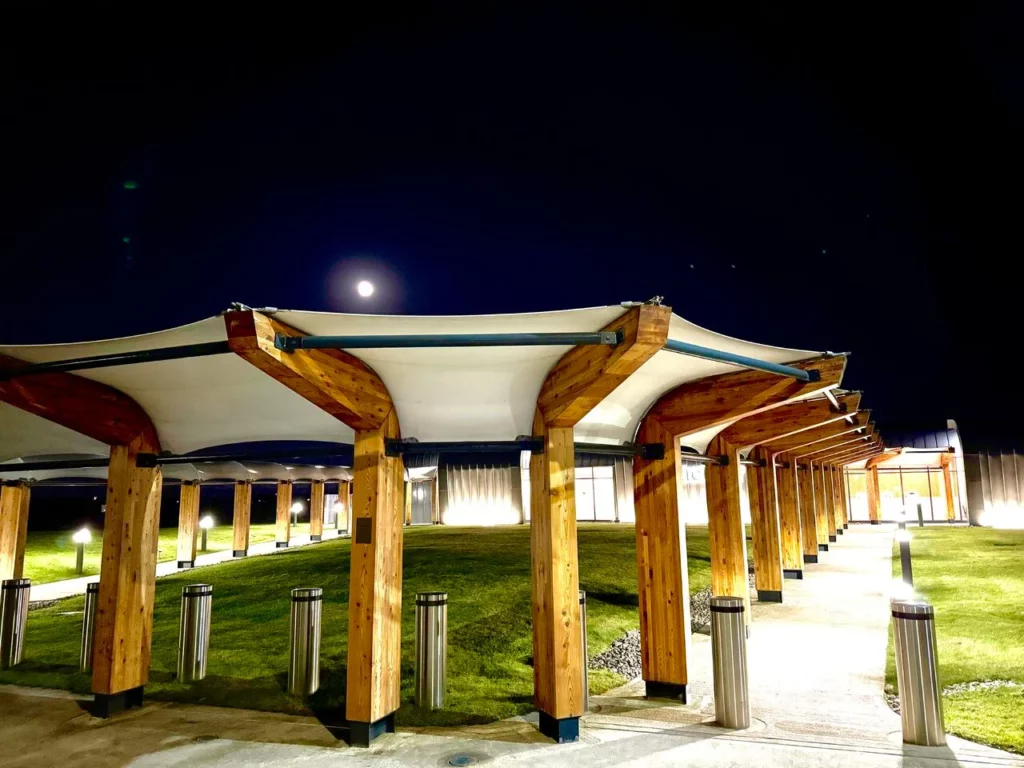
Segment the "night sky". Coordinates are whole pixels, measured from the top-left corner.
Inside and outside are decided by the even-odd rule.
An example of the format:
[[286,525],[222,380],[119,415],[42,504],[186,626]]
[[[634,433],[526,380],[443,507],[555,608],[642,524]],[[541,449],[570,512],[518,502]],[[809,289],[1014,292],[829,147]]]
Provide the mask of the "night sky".
[[[428,314],[549,310],[662,296],[682,317],[721,332],[769,344],[853,352],[844,385],[862,390],[882,429],[958,421],[969,448],[1024,447],[1024,411],[1013,406],[1020,308],[1022,86],[1021,5],[1005,3],[951,13],[942,4],[894,11],[892,6],[731,6],[731,19],[642,5],[481,8],[450,5],[404,14],[284,22],[242,40],[243,29],[201,40],[150,24],[133,32],[116,23],[105,33],[6,23],[0,53],[3,131],[0,340],[6,344],[75,341],[152,331],[208,317],[238,300],[252,306]],[[355,296],[354,279],[365,276],[377,282],[378,294],[368,303]]]

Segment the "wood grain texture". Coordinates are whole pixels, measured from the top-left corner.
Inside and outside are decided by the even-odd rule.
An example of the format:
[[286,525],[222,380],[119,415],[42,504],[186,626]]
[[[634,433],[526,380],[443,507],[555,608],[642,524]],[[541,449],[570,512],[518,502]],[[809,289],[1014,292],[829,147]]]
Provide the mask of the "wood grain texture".
[[817,478],[820,480],[822,508],[825,515],[825,521],[830,541],[834,541],[837,535],[835,522],[834,505],[835,498],[832,485],[832,476],[828,465],[822,464],[818,466],[818,474]]
[[275,348],[275,334],[300,337],[305,334],[273,318],[251,310],[228,312],[224,315],[230,347],[235,353],[290,389],[355,430],[378,429],[393,410],[391,398],[384,384],[372,369],[353,355],[340,350],[298,350],[289,354]]
[[237,552],[242,551],[247,552],[249,544],[252,486],[249,481],[237,481],[234,488],[233,513],[233,550]]
[[397,415],[392,410],[384,419],[379,429],[357,431],[355,436],[354,465],[353,523],[358,527],[360,520],[370,520],[370,542],[360,541],[353,535],[351,555],[346,715],[349,721],[374,722],[396,711],[400,704],[403,515],[404,468],[401,457],[388,457],[385,453],[385,439],[400,437]]
[[787,437],[824,425],[845,421],[846,417],[854,414],[860,402],[860,393],[852,393],[836,398],[843,411],[837,411],[827,398],[816,398],[783,405],[741,418],[720,433],[724,440],[739,447],[756,446],[778,438]]
[[801,570],[803,566],[803,529],[800,516],[796,463],[789,454],[780,454],[773,457],[781,465],[776,468],[779,508],[779,524],[782,567],[786,570]]
[[860,453],[866,450],[874,450],[880,448],[880,439],[876,436],[864,442],[863,446],[859,444],[839,446],[823,452],[817,453],[807,458],[817,464],[832,463],[848,455],[856,453]]
[[186,481],[181,483],[180,490],[177,548],[177,560],[194,563],[196,557],[199,514],[200,504],[200,484],[195,481],[190,482]]
[[805,370],[819,370],[821,378],[819,382],[803,382],[787,377],[756,371],[742,371],[708,377],[681,385],[662,396],[649,412],[668,430],[680,438],[712,427],[726,425],[737,419],[750,416],[786,403],[794,398],[814,394],[839,385],[846,365],[846,357],[842,355],[792,363],[793,367]]
[[[951,468],[954,458],[953,454],[946,454],[940,457],[940,464],[943,477],[944,491],[946,506],[947,520],[952,521],[956,519],[956,511],[955,500],[952,481]],[[877,479],[877,470],[875,470],[876,474]]]
[[630,309],[602,329],[606,331],[623,330],[624,341],[615,346],[600,345],[576,346],[564,355],[549,373],[542,386],[537,403],[546,424],[555,427],[573,427],[636,370],[663,348],[668,337],[671,308],[645,304]]
[[[58,372],[32,375],[8,380],[0,380],[0,401],[11,405],[109,445],[133,445],[139,452],[160,452],[160,442],[156,430],[147,414],[132,398],[109,386],[70,373]],[[0,355],[0,370],[11,371],[27,364],[8,356]]]
[[872,467],[865,471],[866,488],[866,492],[868,508],[868,517],[870,522],[879,522],[881,518],[880,515],[880,498],[878,474],[877,467]]
[[844,465],[870,457],[873,457],[882,451],[878,446],[869,443],[861,447],[851,448],[827,457],[827,461],[839,465]]
[[707,455],[719,455],[728,457],[727,465],[708,464],[705,471],[708,512],[708,524],[711,562],[711,588],[713,596],[731,596],[744,598],[745,617],[749,624],[750,616],[746,540],[740,505],[739,449],[716,436],[707,448]]
[[755,576],[755,588],[760,591],[783,591],[783,584],[781,539],[777,491],[777,479],[771,455],[760,445],[750,453],[750,459],[766,461],[767,467],[747,467],[748,494],[750,502]]
[[808,448],[816,443],[845,435],[852,437],[861,433],[857,430],[867,431],[870,411],[861,411],[854,415],[852,424],[843,420],[832,422],[788,436],[774,439],[765,443],[771,452],[776,453],[788,452],[796,454],[799,448]]
[[876,467],[902,454],[902,448],[884,450],[883,452],[867,461],[866,468]]
[[871,441],[868,436],[858,433],[849,433],[821,441],[801,448],[796,448],[792,452],[799,460],[808,458],[815,460],[827,453],[835,453],[836,449],[844,447],[851,448],[858,447]]
[[691,641],[690,608],[685,526],[680,515],[678,499],[677,478],[681,476],[680,443],[653,418],[645,418],[642,423],[637,437],[638,443],[658,443],[665,446],[665,459],[647,460],[636,456],[633,461],[633,475],[642,673],[644,681],[688,685],[688,662]]
[[818,527],[814,486],[814,473],[808,465],[801,465],[806,468],[797,467],[797,489],[799,500],[799,508],[801,525],[802,551],[805,556],[812,557],[817,557],[819,544],[827,543],[827,532],[821,533]]
[[810,462],[813,490],[816,528],[819,544],[829,544],[829,536],[836,534],[829,529],[829,516],[826,504],[826,495],[824,491],[822,465]]
[[410,481],[405,481],[403,488],[403,516],[405,525],[412,525],[412,485]]
[[325,497],[325,486],[323,481],[317,480],[311,481],[310,496],[310,536],[322,536],[323,532]]
[[113,446],[111,452],[107,488],[100,581],[95,624],[92,687],[93,693],[112,694],[146,685],[149,677],[162,480],[160,469],[139,467],[136,462],[137,452],[133,447]]
[[292,497],[292,485],[290,481],[278,481],[276,488],[275,542],[286,544],[290,543],[290,532]]
[[832,512],[834,520],[834,525],[838,531],[843,530],[843,497],[841,481],[841,472],[835,465],[829,465],[827,469],[830,476],[833,497],[832,504]]
[[548,427],[538,407],[534,420],[533,435],[543,437],[545,453],[532,455],[530,460],[532,601],[534,668],[534,706],[556,719],[582,716],[581,663],[581,633],[578,592],[579,588],[575,501],[575,456],[572,427]]
[[0,581],[23,578],[24,562],[31,491],[30,486],[24,482],[9,482],[0,486]]

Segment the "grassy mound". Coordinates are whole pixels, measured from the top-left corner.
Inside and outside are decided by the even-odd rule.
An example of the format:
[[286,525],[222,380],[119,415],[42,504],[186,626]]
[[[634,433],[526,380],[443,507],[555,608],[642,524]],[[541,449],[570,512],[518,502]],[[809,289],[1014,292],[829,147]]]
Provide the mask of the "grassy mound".
[[[1020,610],[1024,587],[1024,531],[952,528],[912,528],[911,550],[915,589],[935,607],[941,685],[945,687],[964,682],[1001,679],[1024,683],[1024,611]],[[943,703],[947,730],[961,737],[1024,754],[1024,688],[1004,688],[943,695]],[[891,637],[886,683],[897,686]],[[898,550],[894,546],[894,575],[900,574]]]
[[[481,528],[428,527],[406,530],[403,576],[402,705],[397,720],[408,725],[480,723],[532,711],[531,640],[529,527]],[[168,577],[158,580],[154,625],[152,675],[146,694],[159,698],[299,713],[311,711],[309,705],[284,693],[288,655],[289,594],[292,587],[319,586],[324,589],[321,671],[321,688],[309,703],[313,708],[343,708],[345,695],[350,541],[333,541]],[[591,655],[601,652],[622,633],[638,626],[634,531],[631,526],[594,524],[579,527],[580,582],[588,594],[588,642]],[[0,674],[0,681],[89,691],[89,677],[77,672],[83,598],[74,598],[29,614],[24,664]],[[446,708],[438,712],[421,711],[413,705],[414,595],[418,591],[446,590],[449,594],[449,652]],[[207,582],[214,586],[213,623],[207,679],[191,686],[174,682],[180,592],[183,584]],[[697,592],[710,584],[710,563],[706,528],[688,529],[690,589]],[[591,690],[598,693],[622,681],[612,673],[591,673]]]

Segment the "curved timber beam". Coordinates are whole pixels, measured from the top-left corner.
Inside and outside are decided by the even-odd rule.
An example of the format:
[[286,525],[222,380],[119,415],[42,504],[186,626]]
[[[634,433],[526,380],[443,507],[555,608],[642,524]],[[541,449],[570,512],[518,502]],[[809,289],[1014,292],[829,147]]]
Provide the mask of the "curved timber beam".
[[[579,718],[583,713],[580,619],[574,475],[575,459],[573,427],[597,404],[663,347],[668,336],[671,308],[654,305],[640,305],[629,310],[602,330],[622,331],[623,341],[615,346],[577,346],[566,353],[552,369],[540,389],[532,434],[544,440],[544,453],[534,453],[530,458],[532,599],[534,666],[534,703],[540,713],[540,731],[559,742],[578,739]],[[637,513],[638,537],[642,526],[641,513]]]
[[394,714],[400,703],[402,550],[404,469],[401,457],[386,456],[385,441],[400,438],[398,415],[385,384],[370,367],[354,356],[337,349],[298,349],[289,353],[275,347],[275,336],[295,337],[307,334],[254,310],[227,311],[224,316],[230,348],[239,356],[354,430],[354,452],[353,525],[350,583],[346,714],[350,727],[350,744],[366,747],[377,735],[394,730]]
[[857,412],[853,417],[853,424],[844,420],[828,423],[818,427],[785,437],[776,438],[765,443],[765,447],[772,453],[794,452],[799,448],[804,448],[819,442],[848,434],[852,438],[857,435],[867,433],[870,416],[870,410]]
[[886,450],[877,456],[868,461],[865,468],[871,468],[876,467],[887,461],[897,457],[903,453],[902,448]]
[[[730,444],[744,447],[761,445],[780,438],[790,437],[821,426],[839,422],[846,423],[846,418],[853,415],[859,406],[861,396],[859,392],[837,397],[838,410],[828,398],[809,399],[779,406],[738,420],[720,432],[718,436]],[[773,452],[769,444],[768,451]]]

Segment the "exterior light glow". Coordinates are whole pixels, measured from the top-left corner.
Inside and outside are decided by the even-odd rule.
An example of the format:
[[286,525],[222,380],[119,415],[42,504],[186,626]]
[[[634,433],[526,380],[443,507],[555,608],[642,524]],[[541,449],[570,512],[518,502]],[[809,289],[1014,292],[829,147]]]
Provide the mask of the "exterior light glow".
[[259,473],[255,470],[251,469],[247,469],[247,472],[251,474],[257,474]]
[[897,579],[892,582],[890,594],[891,600],[909,600],[914,598],[915,594],[913,586],[901,580]]
[[208,530],[214,527],[215,523],[214,518],[210,515],[205,515],[199,522],[199,527],[205,530]]
[[83,528],[75,532],[72,537],[72,541],[76,544],[88,544],[92,540],[91,531],[87,528],[83,527]]
[[319,469],[324,469],[325,467],[325,465],[321,465],[317,464],[318,465],[314,465],[314,468]]
[[291,512],[294,514],[300,514],[304,508],[301,502],[296,501],[291,507]]
[[360,280],[357,285],[356,288],[359,295],[364,298],[367,298],[373,295],[374,291],[374,285],[370,282],[366,280]]
[[909,530],[903,529],[898,529],[895,533],[895,539],[897,542],[904,543],[911,541],[911,534]]

